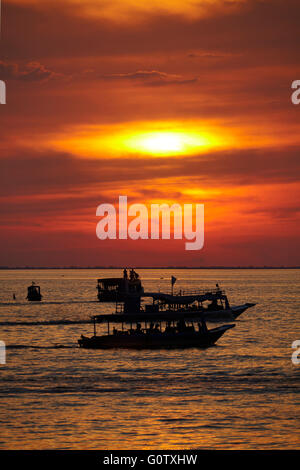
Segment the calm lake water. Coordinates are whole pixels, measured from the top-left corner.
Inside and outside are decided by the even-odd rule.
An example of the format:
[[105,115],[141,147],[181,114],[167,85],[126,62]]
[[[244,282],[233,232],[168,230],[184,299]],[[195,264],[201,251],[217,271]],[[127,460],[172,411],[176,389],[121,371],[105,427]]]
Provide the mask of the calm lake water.
[[[34,270],[0,271],[0,339],[6,343],[6,365],[0,365],[1,382],[0,387],[0,449],[269,449],[299,449],[299,416],[300,366],[292,363],[292,342],[300,339],[299,296],[300,270],[148,270],[138,270],[146,290],[170,290],[170,275],[177,277],[176,289],[214,287],[216,282],[225,288],[232,305],[255,301],[257,305],[243,313],[236,322],[236,328],[228,331],[215,346],[204,350],[199,349],[140,351],[122,350],[90,351],[77,348],[77,341],[81,334],[92,335],[92,325],[87,323],[91,315],[114,310],[114,305],[97,303],[96,279],[100,277],[118,277],[121,270]],[[43,303],[33,304],[26,301],[27,287],[33,281],[40,285],[43,296]]]

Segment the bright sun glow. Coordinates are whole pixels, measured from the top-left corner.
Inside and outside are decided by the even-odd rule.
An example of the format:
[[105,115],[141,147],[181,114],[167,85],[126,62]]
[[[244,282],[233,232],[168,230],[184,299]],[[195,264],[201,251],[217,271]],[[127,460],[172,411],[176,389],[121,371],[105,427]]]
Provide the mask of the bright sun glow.
[[208,144],[208,140],[203,137],[182,132],[155,131],[153,132],[148,132],[137,134],[124,139],[124,146],[133,151],[156,155],[168,155],[185,154],[194,151],[200,147]]
[[59,136],[47,143],[65,151],[84,157],[116,158],[133,156],[135,158],[146,155],[158,157],[191,155],[206,152],[213,149],[225,147],[232,144],[232,137],[225,135],[223,130],[219,128],[209,128],[201,123],[191,125],[187,123],[181,124],[173,122],[159,123],[145,122],[147,123],[127,123],[123,125],[101,126],[85,126],[66,130],[63,135]]
[[140,145],[147,151],[158,153],[173,152],[177,152],[183,150],[183,139],[178,135],[170,133],[165,132],[163,133],[153,133],[148,136],[144,137],[140,137],[136,140],[140,141]]

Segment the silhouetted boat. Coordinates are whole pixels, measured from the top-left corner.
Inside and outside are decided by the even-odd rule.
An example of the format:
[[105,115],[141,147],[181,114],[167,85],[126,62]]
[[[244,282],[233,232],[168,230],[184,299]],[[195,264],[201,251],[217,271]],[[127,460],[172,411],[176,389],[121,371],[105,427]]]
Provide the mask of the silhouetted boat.
[[[138,274],[132,268],[130,271],[130,277],[127,276],[127,271],[125,268],[123,278],[106,278],[98,279],[98,299],[102,302],[116,302],[119,313],[156,312],[168,311],[169,312],[194,312],[203,313],[205,320],[234,320],[246,310],[257,304],[248,302],[240,305],[231,306],[224,290],[221,289],[217,283],[215,289],[204,289],[190,292],[186,291],[173,294],[173,286],[171,294],[160,292],[145,292]],[[144,305],[144,311],[140,304],[141,298],[148,298],[153,298],[153,305]],[[172,280],[177,281],[172,275]],[[123,301],[125,303],[123,308],[122,306]]]
[[129,278],[126,269],[124,269],[122,278],[102,278],[97,280],[98,300],[101,302],[110,302],[123,301],[128,294],[143,294],[143,289],[141,281],[138,274],[132,269],[130,271]]
[[[183,315],[187,314],[192,315],[201,315],[206,321],[230,320],[234,320],[240,316],[245,310],[255,305],[254,303],[246,303],[235,306],[231,306],[225,291],[220,289],[218,285],[216,289],[199,290],[196,292],[182,292],[169,294],[160,292],[147,292],[125,295],[122,302],[116,301],[116,313],[133,314],[149,314],[153,313],[160,314],[179,314]],[[152,304],[146,303],[142,306],[141,300],[152,298]]]
[[40,286],[34,284],[36,283],[32,282],[32,285],[27,288],[28,292],[27,297],[28,301],[41,301],[42,297],[40,290]]
[[[138,314],[121,314],[99,315],[93,317],[94,327],[94,335],[91,337],[82,336],[78,341],[80,348],[95,349],[122,348],[143,349],[200,347],[203,348],[211,346],[229,329],[234,328],[234,324],[223,325],[216,328],[207,329],[205,320],[200,316],[183,315],[182,313],[172,314],[165,312],[165,314],[158,313]],[[107,323],[107,335],[97,336],[96,329],[96,323]],[[113,334],[110,333],[110,324],[121,324],[121,330],[113,329]],[[140,324],[144,323],[144,329]],[[128,324],[131,328],[125,328]]]
[[[149,305],[145,305],[145,312],[152,312],[189,313],[202,314],[206,320],[234,320],[247,309],[255,305],[255,303],[246,303],[235,306],[230,306],[228,298],[224,290],[220,290],[219,285],[216,289],[208,290],[199,290],[196,292],[172,294],[168,294],[159,292],[150,293],[144,293],[142,297],[149,297],[153,299],[153,303]],[[127,308],[127,313],[131,313],[130,312]]]

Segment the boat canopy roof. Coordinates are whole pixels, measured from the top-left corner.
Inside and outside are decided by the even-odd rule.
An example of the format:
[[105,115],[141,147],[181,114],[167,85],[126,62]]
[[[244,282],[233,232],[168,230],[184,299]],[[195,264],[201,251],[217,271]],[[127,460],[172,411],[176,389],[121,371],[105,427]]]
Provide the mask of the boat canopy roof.
[[188,295],[173,295],[162,293],[144,293],[143,297],[151,297],[155,300],[159,300],[167,304],[173,305],[177,304],[178,305],[187,305],[199,300],[201,302],[208,300],[221,299],[225,299],[226,297],[225,292],[221,291],[210,291],[203,293]]
[[135,279],[114,278],[100,278],[99,280],[98,278],[98,283],[101,283],[106,286],[120,286],[125,284],[125,281],[127,281],[129,285],[135,284],[139,285],[141,284],[141,280],[139,278]]
[[110,286],[118,285],[122,284],[124,282],[124,278],[101,278],[103,279],[98,279],[98,283],[102,283],[106,285],[112,285]]
[[131,314],[104,314],[91,317],[94,322],[103,323],[125,323],[150,322],[168,321],[187,320],[200,320],[203,318],[203,314],[199,311],[191,312],[170,312],[167,311],[163,312],[150,312]]

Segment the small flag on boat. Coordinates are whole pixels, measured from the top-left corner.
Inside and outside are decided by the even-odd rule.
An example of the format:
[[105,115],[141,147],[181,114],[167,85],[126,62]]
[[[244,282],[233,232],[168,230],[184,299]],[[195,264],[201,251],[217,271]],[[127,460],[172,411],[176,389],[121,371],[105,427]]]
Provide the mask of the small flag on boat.
[[171,281],[172,287],[174,285],[177,279],[173,276],[171,277]]

